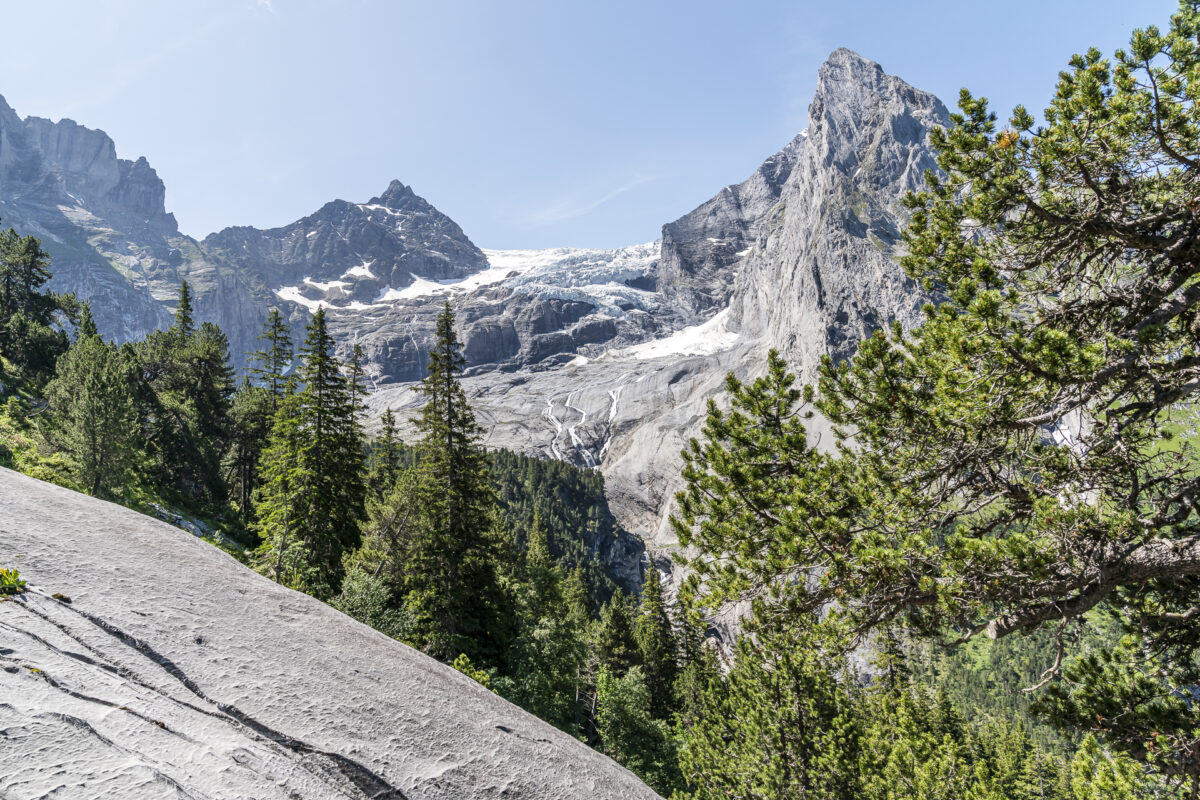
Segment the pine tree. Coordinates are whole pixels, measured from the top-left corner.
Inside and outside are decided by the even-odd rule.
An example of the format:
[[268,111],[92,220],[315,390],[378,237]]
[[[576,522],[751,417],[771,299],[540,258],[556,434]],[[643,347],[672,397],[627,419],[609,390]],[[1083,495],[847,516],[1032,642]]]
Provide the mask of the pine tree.
[[651,563],[647,568],[643,584],[641,602],[635,626],[635,637],[640,653],[640,659],[651,699],[651,711],[656,718],[667,719],[674,707],[674,689],[678,674],[678,649],[675,635],[664,597],[661,578],[656,567]]
[[[691,726],[684,729],[685,742],[681,756],[682,769],[698,800],[715,800],[733,797],[758,800],[795,797],[828,800],[859,800],[858,765],[861,725],[850,689],[836,677],[837,659],[828,659],[821,647],[790,632],[760,631],[753,637],[744,634],[738,642],[736,664],[724,681],[714,680],[705,691],[703,711]],[[892,797],[923,797],[899,793]]]
[[[1195,434],[1200,293],[1200,205],[1195,202],[1200,171],[1200,0],[1182,0],[1168,30],[1147,26],[1109,60],[1097,48],[1071,57],[1040,123],[1022,106],[1002,124],[984,101],[964,90],[948,127],[930,132],[941,172],[904,202],[912,214],[905,236],[904,269],[940,301],[912,331],[897,324],[864,340],[851,361],[822,363],[816,393],[801,391],[774,353],[765,379],[746,385],[730,379],[731,411],[711,407],[703,442],[691,445],[676,530],[696,554],[691,591],[714,605],[752,596],[783,619],[832,608],[831,620],[863,631],[895,622],[929,638],[1029,636],[1050,625],[1058,642],[1042,671],[1041,711],[1055,724],[1102,741],[1176,779],[1200,780],[1196,704],[1180,687],[1200,686],[1200,621],[1195,601],[1200,585],[1200,455]],[[1068,634],[1094,610],[1111,612],[1129,638],[1127,645],[1086,653]],[[837,448],[809,448],[801,400],[811,400],[833,426]],[[819,564],[822,580],[806,579]]]
[[[1070,767],[1070,783],[1073,793],[1071,800],[1142,800],[1146,798],[1171,797],[1163,786],[1155,784],[1136,763],[1127,757],[1115,756],[1104,752],[1094,736],[1088,735],[1084,740]],[[1182,800],[1184,787],[1180,787],[1179,796]],[[1196,796],[1193,790],[1188,796]]]

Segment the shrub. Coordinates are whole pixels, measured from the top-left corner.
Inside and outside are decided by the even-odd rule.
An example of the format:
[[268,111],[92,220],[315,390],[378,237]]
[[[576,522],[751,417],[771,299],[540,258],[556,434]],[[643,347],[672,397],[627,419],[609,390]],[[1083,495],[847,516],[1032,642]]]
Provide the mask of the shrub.
[[0,568],[0,596],[16,595],[22,593],[26,587],[25,581],[21,579],[16,569],[10,569]]

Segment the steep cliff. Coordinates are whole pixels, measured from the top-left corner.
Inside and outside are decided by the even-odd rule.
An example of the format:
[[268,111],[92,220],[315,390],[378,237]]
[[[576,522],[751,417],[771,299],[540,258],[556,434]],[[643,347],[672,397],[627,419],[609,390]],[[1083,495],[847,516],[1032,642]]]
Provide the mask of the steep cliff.
[[779,201],[762,223],[759,236],[734,284],[730,321],[748,338],[759,338],[780,349],[794,366],[808,374],[826,352],[839,360],[850,357],[861,338],[897,319],[906,326],[914,324],[925,299],[899,266],[897,249],[905,219],[901,198],[922,184],[925,171],[937,167],[927,139],[931,128],[948,123],[948,109],[935,97],[884,73],[880,65],[840,48],[820,68],[816,92],[809,108],[809,127]]

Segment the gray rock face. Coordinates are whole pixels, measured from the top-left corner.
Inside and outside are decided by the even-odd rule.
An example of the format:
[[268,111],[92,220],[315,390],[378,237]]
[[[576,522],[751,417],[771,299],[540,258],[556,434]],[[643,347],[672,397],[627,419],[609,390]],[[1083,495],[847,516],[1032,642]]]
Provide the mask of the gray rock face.
[[163,206],[165,187],[144,159],[133,162],[117,158],[112,140],[102,132],[88,129],[66,119],[56,123],[37,118],[21,119],[0,97],[0,216],[5,224],[40,237],[54,259],[53,289],[72,292],[93,302],[97,321],[109,335],[122,339],[136,337],[169,321],[169,314],[153,294],[150,277],[179,259],[176,222]]
[[753,175],[742,183],[726,187],[718,195],[683,217],[663,226],[660,284],[671,305],[695,317],[724,308],[728,303],[737,272],[735,267],[757,237],[768,212],[779,200],[780,194],[794,167],[797,155],[804,141],[804,134],[798,134],[784,149],[767,159]]
[[333,305],[374,303],[385,290],[405,288],[418,279],[436,280],[461,279],[488,266],[483,253],[471,243],[458,225],[398,181],[393,181],[382,195],[362,204],[334,200],[313,214],[282,228],[261,231],[251,227],[229,228],[207,237],[202,244],[206,253],[223,263],[236,264],[241,271],[251,272],[279,294],[279,287],[294,287],[297,301],[324,302]]
[[809,110],[810,128],[797,152],[795,165],[776,206],[768,216],[736,282],[731,305],[731,321],[748,337],[761,338],[780,349],[793,365],[809,376],[824,353],[838,360],[849,358],[863,337],[897,319],[907,327],[915,323],[926,299],[899,266],[897,250],[905,218],[900,202],[904,194],[922,185],[924,172],[937,166],[927,142],[931,127],[946,125],[949,112],[935,96],[915,89],[849,50],[839,49],[820,69],[817,90]]
[[298,800],[340,798],[411,800],[481,800],[495,798],[652,800],[658,796],[624,768],[447,667],[307,597],[257,575],[224,553],[175,526],[0,468],[0,550],[28,583],[28,592],[0,604],[0,791],[5,798],[84,797]]

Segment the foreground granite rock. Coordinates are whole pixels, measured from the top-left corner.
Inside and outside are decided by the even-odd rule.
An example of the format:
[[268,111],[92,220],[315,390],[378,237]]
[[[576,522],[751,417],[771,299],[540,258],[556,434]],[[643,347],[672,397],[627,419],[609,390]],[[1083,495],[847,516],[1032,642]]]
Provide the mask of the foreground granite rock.
[[0,795],[13,800],[46,796],[136,798],[472,798],[657,798],[626,769],[494,695],[463,675],[303,595],[274,584],[184,531],[132,511],[0,469],[0,550],[4,566],[16,566],[30,585],[25,593],[0,603]]

